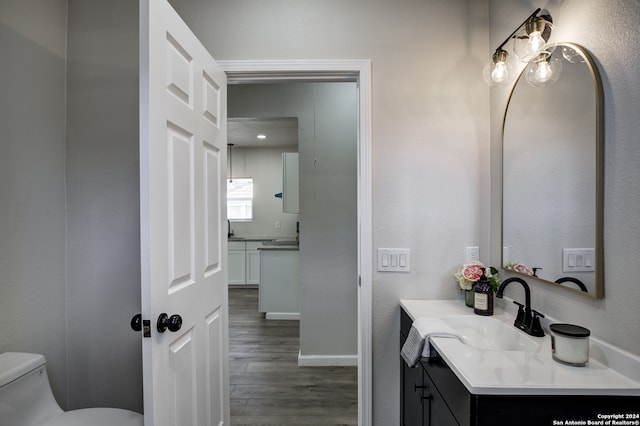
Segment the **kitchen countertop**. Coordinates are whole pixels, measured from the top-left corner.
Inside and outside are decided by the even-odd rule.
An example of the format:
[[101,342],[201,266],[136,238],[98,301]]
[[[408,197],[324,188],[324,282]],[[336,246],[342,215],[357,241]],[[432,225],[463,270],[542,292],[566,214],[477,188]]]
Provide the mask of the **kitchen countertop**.
[[[629,395],[640,396],[640,357],[622,350],[591,336],[590,341],[590,358],[586,367],[575,367],[562,364],[552,360],[551,341],[547,327],[545,327],[546,336],[542,337],[530,337],[540,344],[535,351],[516,351],[482,350],[463,343],[456,339],[444,338],[430,338],[432,345],[469,391],[474,394],[543,395]],[[466,307],[463,300],[401,300],[400,304],[413,320],[422,317],[439,318],[456,315],[474,315],[472,308]],[[513,326],[514,318],[511,314],[496,308],[492,317]]]
[[276,237],[270,237],[272,238],[266,237],[235,237],[231,236],[233,237],[228,237],[228,241],[240,242],[249,241],[254,242],[258,242],[271,241],[276,239]]
[[298,251],[300,246],[296,245],[281,245],[279,246],[277,245],[275,246],[260,247],[256,250],[261,251],[282,251],[286,250],[293,251]]

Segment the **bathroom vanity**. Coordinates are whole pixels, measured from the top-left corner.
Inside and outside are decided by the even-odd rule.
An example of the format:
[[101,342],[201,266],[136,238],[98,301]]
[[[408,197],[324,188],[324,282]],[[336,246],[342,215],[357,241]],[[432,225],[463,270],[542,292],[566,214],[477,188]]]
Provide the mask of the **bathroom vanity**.
[[[586,367],[576,367],[560,364],[552,360],[549,337],[530,337],[532,343],[521,350],[505,350],[501,347],[481,349],[465,335],[462,342],[452,338],[431,338],[431,357],[422,359],[411,369],[401,358],[401,425],[475,426],[513,424],[528,426],[579,424],[606,424],[607,420],[626,421],[640,425],[640,359],[632,355],[617,351],[603,342],[593,341],[591,352],[599,358],[591,357]],[[417,317],[456,318],[471,321],[479,318],[460,301],[438,301],[402,300],[401,306],[400,348],[406,339],[413,322]],[[493,318],[507,325],[513,324],[513,317],[498,309]],[[622,371],[611,368],[613,364],[620,365]],[[528,339],[527,335],[512,327]]]

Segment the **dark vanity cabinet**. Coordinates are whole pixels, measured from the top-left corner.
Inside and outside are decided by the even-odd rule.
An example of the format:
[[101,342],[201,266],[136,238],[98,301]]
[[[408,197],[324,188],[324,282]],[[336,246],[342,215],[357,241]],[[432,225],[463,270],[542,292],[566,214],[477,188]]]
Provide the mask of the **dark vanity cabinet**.
[[[434,381],[432,375],[439,376],[432,371],[434,366],[434,361],[440,358],[423,359],[412,369],[401,359],[401,426],[420,426],[425,425],[436,426],[456,426],[469,423],[459,423],[455,418]],[[405,340],[412,323],[408,315],[402,310],[401,325],[401,347]],[[445,379],[445,383],[464,386],[458,380],[453,381]],[[468,394],[463,387],[461,397],[468,399]],[[452,401],[457,400],[458,396],[450,394]],[[448,371],[453,374],[447,366]]]
[[[401,357],[401,376],[400,425],[405,426],[491,426],[513,424],[521,426],[540,426],[563,424],[565,420],[588,421],[599,421],[601,414],[620,414],[632,421],[638,421],[640,410],[640,396],[616,396],[594,395],[577,396],[565,395],[478,395],[470,393],[467,389],[436,351],[432,349],[432,357],[421,359],[417,366],[410,369]],[[407,337],[412,321],[405,311],[401,310],[401,347]]]

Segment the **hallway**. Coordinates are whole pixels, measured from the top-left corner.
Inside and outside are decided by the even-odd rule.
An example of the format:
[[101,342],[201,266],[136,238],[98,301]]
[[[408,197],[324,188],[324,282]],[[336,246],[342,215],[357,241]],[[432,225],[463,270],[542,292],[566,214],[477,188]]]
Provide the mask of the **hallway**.
[[231,422],[233,426],[283,425],[310,426],[357,425],[357,367],[298,367],[297,362],[299,347],[299,321],[266,321],[258,311],[258,290],[254,288],[229,288],[229,327]]

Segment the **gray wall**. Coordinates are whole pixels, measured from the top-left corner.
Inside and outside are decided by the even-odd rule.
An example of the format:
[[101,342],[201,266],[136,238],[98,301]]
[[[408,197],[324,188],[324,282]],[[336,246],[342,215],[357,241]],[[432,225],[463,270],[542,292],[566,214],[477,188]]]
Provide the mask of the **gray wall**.
[[60,404],[66,406],[66,383],[65,250],[65,90],[67,0],[42,0],[32,1],[12,0],[0,2],[0,101],[0,325],[0,352],[17,351],[41,353],[47,358],[51,385]]
[[298,117],[299,131],[298,151],[300,156],[300,294],[301,308],[300,331],[300,354],[306,356],[340,356],[357,354],[357,259],[356,148],[357,100],[355,83],[293,83],[288,84],[230,85],[228,95],[229,117]]
[[68,358],[69,408],[110,406],[142,411],[142,376],[140,335],[129,328],[130,317],[140,312],[139,178],[138,133],[138,3],[133,1],[70,0],[68,36],[68,126],[67,159],[68,274],[67,283],[68,307]]
[[129,320],[140,308],[137,114],[138,10],[136,1],[50,1],[24,2],[15,0],[0,3],[0,55],[4,58],[0,73],[1,88],[0,107],[0,128],[4,130],[0,147],[0,287],[3,291],[0,300],[0,351],[28,351],[45,354],[54,395],[64,409],[92,406],[110,406],[142,410],[140,337],[129,329]]
[[[614,3],[591,0],[547,1],[546,7],[551,13],[556,27],[550,41],[570,41],[581,45],[591,52],[598,64],[603,81],[605,120],[605,184],[604,195],[605,299],[594,300],[576,296],[571,292],[543,283],[536,283],[532,290],[532,303],[536,309],[559,320],[579,324],[589,328],[594,335],[635,354],[640,354],[640,340],[638,336],[640,313],[637,306],[640,301],[640,281],[637,274],[637,264],[640,257],[640,194],[638,187],[640,180],[640,152],[638,148],[640,131],[640,82],[637,71],[640,67],[640,55],[636,52],[640,41],[638,26],[640,19],[640,4],[635,0],[621,0]],[[540,4],[532,1],[491,0],[491,45],[497,45],[517,25]],[[492,196],[495,204],[500,197],[499,164],[500,132],[504,108],[510,88],[492,89],[491,103],[492,179]],[[495,263],[499,262],[500,244],[499,210],[495,210],[492,219],[492,257]],[[522,297],[518,290],[507,289],[510,297]]]
[[399,417],[399,300],[403,298],[461,298],[453,275],[463,262],[464,246],[481,246],[481,259],[487,259],[490,233],[489,166],[489,89],[481,79],[482,68],[489,53],[487,21],[488,1],[384,0],[296,0],[274,0],[267,2],[259,0],[171,0],[173,4],[216,59],[371,59],[373,66],[372,86],[373,128],[372,166],[373,184],[373,247],[407,247],[412,249],[412,273],[374,273],[373,292],[373,416],[376,425],[396,425]]

